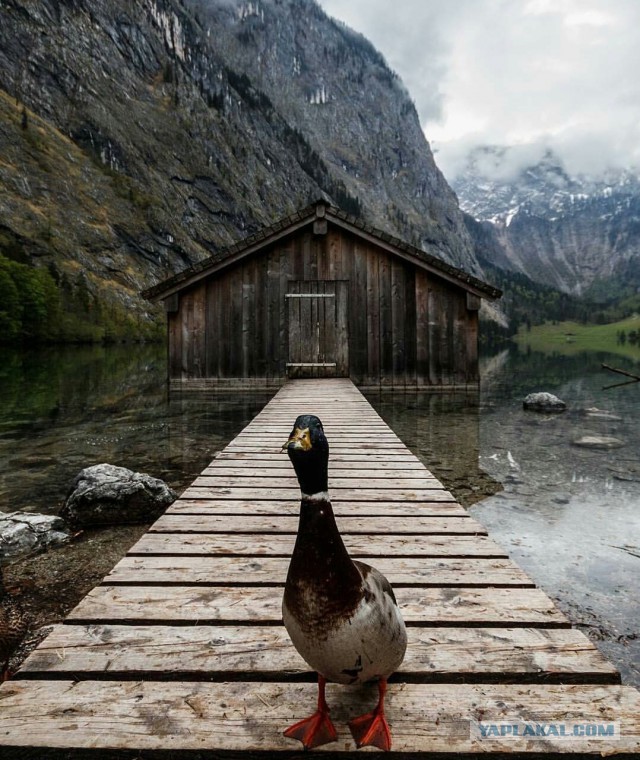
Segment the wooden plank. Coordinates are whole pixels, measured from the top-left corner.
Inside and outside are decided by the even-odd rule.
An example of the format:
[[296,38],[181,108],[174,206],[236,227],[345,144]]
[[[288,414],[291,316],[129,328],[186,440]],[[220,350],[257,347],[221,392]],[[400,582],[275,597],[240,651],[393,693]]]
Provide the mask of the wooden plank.
[[[283,626],[124,626],[123,625],[57,626],[23,665],[17,678],[73,674],[75,679],[104,678],[111,680],[146,677],[154,679],[219,681],[224,680],[314,680],[315,676],[294,648]],[[403,662],[393,680],[417,683],[432,683],[448,679],[481,680],[486,683],[494,679],[524,683],[557,681],[619,683],[619,675],[582,632],[571,629],[493,628],[412,628],[410,644]]]
[[180,321],[183,317],[181,308],[180,312],[167,314],[168,349],[167,353],[168,369],[170,378],[182,378],[182,333]]
[[335,306],[335,334],[336,356],[336,375],[345,376],[349,375],[349,295],[348,282],[343,280],[335,282],[336,301]]
[[380,374],[380,354],[381,350],[380,339],[380,320],[379,307],[380,303],[379,280],[379,267],[380,255],[373,249],[369,249],[367,253],[367,337],[368,345],[367,350],[368,364],[367,371],[368,377],[374,381],[378,381]]
[[345,242],[351,257],[351,266],[349,304],[350,369],[349,375],[356,383],[366,376],[367,366],[367,339],[366,330],[367,262],[366,257],[367,245],[350,236]]
[[[224,514],[231,515],[235,514],[252,515],[268,514],[283,515],[298,515],[300,510],[300,500],[283,501],[255,500],[217,500],[189,498],[183,495],[168,508],[167,513]],[[371,516],[382,515],[412,517],[417,516],[461,516],[469,513],[450,497],[450,501],[416,502],[412,503],[394,502],[355,502],[348,505],[344,504],[340,505],[340,513],[344,516]]]
[[[396,442],[400,440],[396,435],[392,438],[384,428],[383,423],[378,421],[361,420],[355,417],[349,419],[343,418],[343,424],[333,429],[329,425],[326,417],[323,421],[323,426],[328,438],[332,441],[342,434],[357,434],[360,439],[373,436],[376,441],[380,435],[384,441],[392,440]],[[245,436],[257,442],[265,437],[265,431],[271,436],[288,436],[292,429],[296,414],[295,410],[290,417],[283,415],[280,424],[276,424],[270,420],[257,419],[249,424],[238,437],[241,441]]]
[[405,334],[406,316],[405,283],[405,264],[397,259],[391,259],[391,330],[393,373],[393,386],[404,387],[406,383],[406,338]]
[[[384,491],[374,489],[332,488],[332,502],[336,503],[340,501],[387,501],[391,500],[406,501],[433,501],[438,500],[438,494],[443,494],[443,500],[449,499],[450,495],[439,486],[434,485],[433,489],[384,489]],[[193,486],[185,491],[191,497],[219,499],[224,498],[246,500],[252,499],[283,500],[295,500],[300,498],[300,488],[264,488],[259,491],[255,488],[244,487],[209,487]]]
[[[267,263],[266,280],[267,285],[266,302],[266,322],[265,330],[267,373],[268,378],[279,377],[279,351],[279,340],[281,297],[280,292],[280,253],[272,250],[266,256]],[[282,308],[287,308],[285,303]],[[282,298],[284,302],[284,293]]]
[[[310,683],[212,683],[174,682],[168,690],[166,683],[23,680],[4,683],[0,728],[0,745],[7,747],[36,747],[141,750],[196,750],[200,752],[298,752],[299,743],[284,737],[281,729],[308,713],[317,698],[317,687]],[[394,752],[441,754],[453,757],[490,752],[529,753],[539,758],[540,753],[636,753],[640,751],[640,693],[631,687],[601,685],[404,684],[390,684],[386,700],[386,712],[391,728]],[[495,722],[574,725],[619,723],[623,730],[614,738],[564,737],[535,740],[527,736],[481,737],[477,728],[479,720],[485,727]],[[353,716],[367,712],[375,701],[375,684],[360,689],[329,684],[326,692],[339,740],[318,751],[356,750],[346,724]]]
[[[291,556],[296,537],[291,534],[277,534],[261,537],[257,535],[179,534],[147,533],[130,549],[130,554],[218,555],[241,556]],[[486,536],[406,536],[398,535],[368,536],[353,534],[344,537],[344,542],[353,557],[409,556],[436,557],[440,556],[461,557],[484,557],[499,558],[508,556],[499,546]]]
[[[361,431],[352,432],[344,429],[342,433],[334,434],[330,437],[330,449],[337,447],[349,445],[372,444],[378,445],[384,448],[401,448],[406,450],[406,447],[397,436],[375,432],[369,433]],[[275,434],[264,430],[259,434],[242,434],[235,438],[230,444],[240,443],[245,444],[255,444],[267,447],[274,445],[283,446],[283,435],[285,442],[294,424],[295,417],[291,417],[291,427]]]
[[[293,470],[288,475],[279,477],[271,477],[267,475],[253,477],[251,474],[226,476],[211,474],[207,472],[193,480],[192,486],[198,488],[222,488],[231,487],[252,488],[260,493],[264,489],[288,488],[299,489],[298,481]],[[373,488],[382,490],[423,489],[444,488],[441,482],[433,477],[409,478],[401,478],[389,473],[389,477],[366,478],[346,478],[330,475],[330,482],[331,494],[341,489],[359,489],[365,487],[369,490]]]
[[381,255],[379,265],[379,293],[380,297],[379,306],[380,334],[380,374],[379,381],[381,386],[390,386],[393,381],[393,331],[391,293],[391,263],[389,255]]
[[[323,337],[323,349],[320,360],[324,362],[335,362],[337,366],[338,359],[337,330],[337,291],[335,282],[322,281],[319,288],[322,293],[334,295],[330,298],[319,299],[320,303],[318,305],[319,310],[321,334]],[[335,376],[337,371],[337,367],[325,369],[324,376]]]
[[[165,555],[161,556],[128,556],[122,559],[104,579],[106,584],[168,584],[187,585],[196,584],[219,585],[254,585],[259,584],[284,585],[290,561],[290,557],[239,557],[183,556]],[[413,557],[409,558],[377,557],[373,562],[378,570],[384,573],[394,586],[445,586],[456,587],[503,586],[534,587],[533,582],[516,564],[507,559],[492,559],[476,558],[452,559],[447,557],[431,558]]]
[[[230,623],[281,623],[282,587],[195,586],[154,586],[102,585],[92,590],[68,616],[67,622],[88,624],[98,621],[120,623],[126,621],[130,623],[201,624]],[[541,627],[570,627],[569,622],[543,591],[533,588],[436,588],[402,587],[396,590],[396,597],[407,624],[425,626],[457,625],[474,626],[487,625]]]
[[415,287],[416,271],[413,267],[405,267],[405,282],[404,305],[405,313],[406,317],[405,322],[405,358],[406,380],[407,386],[415,386],[417,381],[416,371],[417,327],[416,286]]
[[[254,534],[297,534],[299,519],[293,516],[239,516],[196,514],[164,514],[150,528],[150,532],[210,533],[225,534],[231,533]],[[342,535],[358,534],[373,535],[381,534],[438,535],[486,535],[487,531],[476,521],[468,516],[454,517],[416,517],[409,521],[404,517],[370,517],[364,520],[360,517],[337,516],[337,524]]]
[[[407,448],[398,436],[382,429],[376,423],[376,429],[371,430],[361,425],[356,429],[352,431],[348,423],[341,426],[340,431],[333,431],[329,441],[330,445],[349,443],[378,443],[386,445],[390,444]],[[300,409],[296,407],[295,411],[288,417],[284,416],[285,425],[281,426],[279,430],[271,431],[268,423],[260,422],[262,429],[254,432],[243,433],[229,443],[239,441],[257,443],[282,443],[282,435],[288,435],[298,414],[311,413],[323,418],[316,408],[308,409]],[[318,357],[313,357],[314,361]]]
[[[379,463],[402,463],[406,462],[419,463],[420,461],[416,456],[410,453],[377,454],[350,452],[338,453],[330,451],[330,466],[341,462],[374,463],[377,469]],[[254,450],[241,451],[225,449],[216,455],[216,461],[223,460],[243,460],[276,461],[281,464],[286,461],[282,451],[261,452]]]
[[[331,445],[331,456],[338,454],[351,454],[355,452],[380,456],[384,459],[396,455],[404,456],[405,449],[400,445],[392,444],[375,444],[371,443],[357,444],[354,443],[350,444]],[[281,448],[284,442],[281,440],[268,446],[262,444],[247,442],[229,444],[226,450],[229,452],[246,453],[282,454]]]
[[[248,460],[214,460],[208,467],[203,470],[202,475],[234,477],[281,476],[289,477],[293,471],[292,465],[288,461],[281,463],[271,460],[259,465],[259,460],[253,459],[249,467],[247,467]],[[386,473],[391,477],[397,477],[405,479],[420,479],[426,477],[432,477],[428,471],[418,464],[402,463],[382,463],[374,468],[365,469],[365,463],[351,463],[335,464],[331,466],[331,473],[337,477],[358,479],[363,478],[380,477],[382,473]]]
[[255,323],[256,303],[255,274],[255,260],[248,260],[243,265],[243,273],[241,307],[241,329],[242,377],[255,377],[257,373],[256,360],[258,347],[256,341]]

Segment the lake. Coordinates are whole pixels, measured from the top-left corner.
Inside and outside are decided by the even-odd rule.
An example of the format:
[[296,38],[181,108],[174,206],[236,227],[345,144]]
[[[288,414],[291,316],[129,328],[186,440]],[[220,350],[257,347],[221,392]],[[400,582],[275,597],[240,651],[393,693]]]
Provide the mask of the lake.
[[[617,665],[627,683],[640,684],[640,383],[603,391],[602,387],[625,379],[601,370],[601,361],[632,370],[629,360],[593,354],[557,358],[511,350],[483,359],[479,394],[368,394],[368,398],[397,433],[530,575]],[[271,393],[234,394],[166,400],[164,348],[159,346],[65,347],[34,352],[0,349],[0,509],[57,513],[75,476],[84,467],[105,461],[161,477],[180,492],[267,402]],[[544,389],[561,397],[570,407],[564,414],[542,415],[522,410],[525,394]],[[571,443],[587,434],[614,436],[625,444],[609,451],[582,448]]]

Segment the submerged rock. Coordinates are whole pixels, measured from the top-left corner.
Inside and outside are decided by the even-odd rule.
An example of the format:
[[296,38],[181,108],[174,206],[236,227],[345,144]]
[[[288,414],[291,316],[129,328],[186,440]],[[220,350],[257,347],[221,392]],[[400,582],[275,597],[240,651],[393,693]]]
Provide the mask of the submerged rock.
[[69,542],[71,535],[68,527],[61,517],[19,511],[0,515],[0,566],[21,558]]
[[621,447],[625,445],[625,442],[612,436],[602,436],[594,434],[587,434],[571,442],[572,444],[580,447],[607,450]]
[[177,495],[165,482],[144,473],[137,473],[125,468],[104,463],[83,469],[74,480],[71,491],[61,512],[62,516],[73,524],[82,527],[104,525],[129,524],[146,522],[158,516],[176,499]]
[[524,409],[533,411],[548,412],[561,412],[565,411],[567,407],[566,403],[553,394],[546,392],[536,392],[530,394],[524,399],[523,404]]
[[593,419],[601,419],[607,421],[620,421],[623,419],[621,417],[613,413],[593,407],[584,410],[585,415]]

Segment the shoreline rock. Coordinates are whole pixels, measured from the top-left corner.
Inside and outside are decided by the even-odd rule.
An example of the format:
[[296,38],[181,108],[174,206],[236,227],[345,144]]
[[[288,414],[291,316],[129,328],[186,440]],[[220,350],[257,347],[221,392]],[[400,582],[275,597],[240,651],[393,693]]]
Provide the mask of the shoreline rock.
[[62,517],[17,511],[12,513],[0,514],[0,566],[69,542],[71,538],[71,531]]
[[74,526],[87,527],[144,523],[157,518],[177,498],[177,494],[163,481],[147,474],[134,472],[126,468],[104,463],[83,469],[76,477],[60,515]]

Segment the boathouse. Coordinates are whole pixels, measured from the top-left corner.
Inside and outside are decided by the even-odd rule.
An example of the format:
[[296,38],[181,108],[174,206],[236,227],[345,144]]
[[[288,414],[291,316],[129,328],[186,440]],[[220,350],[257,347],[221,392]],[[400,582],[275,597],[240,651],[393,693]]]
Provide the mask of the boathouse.
[[449,388],[473,386],[478,382],[478,314],[482,298],[497,299],[500,291],[440,259],[363,223],[321,200],[143,292],[146,299],[163,302],[168,321],[168,370],[171,390],[197,390],[221,387],[278,387],[288,378],[323,377],[349,377],[361,387],[426,388]]

